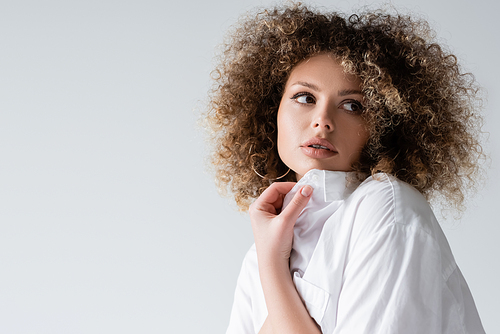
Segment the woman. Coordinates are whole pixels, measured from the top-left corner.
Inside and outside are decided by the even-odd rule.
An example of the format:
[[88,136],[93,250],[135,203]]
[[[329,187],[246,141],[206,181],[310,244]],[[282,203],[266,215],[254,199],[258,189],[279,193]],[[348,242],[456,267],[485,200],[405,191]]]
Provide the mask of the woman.
[[299,5],[266,11],[241,22],[225,46],[215,77],[208,120],[214,132],[214,163],[220,188],[233,193],[238,204],[244,211],[256,197],[249,210],[255,242],[245,258],[238,282],[228,333],[484,333],[471,294],[427,201],[439,195],[460,211],[466,188],[473,186],[482,150],[478,140],[480,117],[476,114],[477,88],[471,75],[463,74],[455,58],[432,41],[432,33],[426,24],[404,16],[376,12],[345,17],[337,13],[321,14]]

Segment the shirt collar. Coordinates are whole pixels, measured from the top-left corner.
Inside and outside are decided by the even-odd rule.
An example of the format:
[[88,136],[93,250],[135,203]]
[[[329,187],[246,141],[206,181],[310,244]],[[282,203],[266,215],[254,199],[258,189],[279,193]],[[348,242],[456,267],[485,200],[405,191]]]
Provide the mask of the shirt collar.
[[355,189],[360,184],[355,179],[352,172],[331,171],[314,169],[307,172],[297,183],[295,187],[295,191],[304,185],[309,185],[314,188],[313,196],[326,202],[340,201],[346,199]]

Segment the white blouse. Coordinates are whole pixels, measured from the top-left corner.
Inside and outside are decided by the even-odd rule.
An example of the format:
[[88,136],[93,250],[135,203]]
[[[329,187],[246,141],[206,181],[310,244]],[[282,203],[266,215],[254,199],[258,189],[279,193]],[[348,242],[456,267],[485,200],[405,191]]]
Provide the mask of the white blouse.
[[[465,280],[456,264],[447,241],[430,207],[422,195],[411,186],[387,174],[378,174],[367,179],[359,185],[347,180],[350,173],[310,170],[285,197],[285,206],[301,186],[307,184],[315,188],[312,197],[296,222],[290,264],[291,274],[297,290],[310,314],[321,328],[322,333],[384,333],[418,333],[433,334],[484,333],[473,299]],[[227,334],[258,333],[268,315],[259,277],[256,252],[254,244],[245,257],[238,280]]]

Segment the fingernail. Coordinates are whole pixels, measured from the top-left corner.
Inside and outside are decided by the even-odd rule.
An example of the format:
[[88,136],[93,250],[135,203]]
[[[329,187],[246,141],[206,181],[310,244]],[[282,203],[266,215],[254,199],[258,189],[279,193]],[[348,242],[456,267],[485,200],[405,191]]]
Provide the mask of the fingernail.
[[301,194],[305,197],[309,197],[311,194],[313,190],[313,188],[311,186],[307,185],[305,186],[301,189]]

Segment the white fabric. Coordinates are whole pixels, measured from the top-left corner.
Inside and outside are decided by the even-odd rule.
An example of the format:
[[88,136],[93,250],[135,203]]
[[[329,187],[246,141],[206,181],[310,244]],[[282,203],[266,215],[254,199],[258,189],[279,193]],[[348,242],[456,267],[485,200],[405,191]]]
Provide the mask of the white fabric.
[[[320,326],[323,333],[333,334],[348,333],[403,333],[407,334],[418,333],[433,334],[484,333],[472,296],[462,275],[454,260],[448,243],[428,204],[419,192],[404,182],[385,174],[377,174],[375,178],[370,177],[359,185],[347,182],[348,173],[313,170],[305,175],[285,198],[285,205],[301,185],[308,184],[314,188],[312,198],[297,221],[294,232],[294,239],[290,262],[294,283],[310,314]],[[259,277],[255,244],[245,257],[236,287],[235,298],[227,334],[258,333],[268,315]]]

